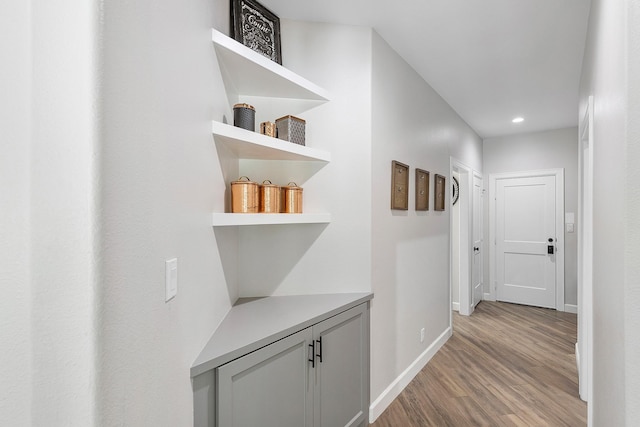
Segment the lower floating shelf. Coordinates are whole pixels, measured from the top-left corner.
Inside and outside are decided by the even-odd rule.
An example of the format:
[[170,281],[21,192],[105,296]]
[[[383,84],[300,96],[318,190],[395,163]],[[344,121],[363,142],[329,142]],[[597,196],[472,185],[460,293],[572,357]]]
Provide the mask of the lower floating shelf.
[[254,214],[232,213],[213,213],[213,227],[226,226],[268,225],[303,224],[315,224],[330,223],[331,219],[331,214],[327,213],[314,213],[292,214]]

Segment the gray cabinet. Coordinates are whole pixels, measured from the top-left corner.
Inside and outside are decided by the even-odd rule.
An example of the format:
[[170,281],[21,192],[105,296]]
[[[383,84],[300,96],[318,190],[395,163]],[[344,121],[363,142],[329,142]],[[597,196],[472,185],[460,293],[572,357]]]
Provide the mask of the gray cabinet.
[[313,326],[316,350],[316,354],[321,355],[316,360],[316,365],[313,371],[315,385],[314,390],[314,427],[323,427],[347,426],[352,427],[368,424],[369,374],[368,312],[364,304],[330,318]]
[[253,426],[276,427],[292,426],[307,427],[312,426],[312,403],[309,388],[309,369],[307,360],[310,354],[309,344],[312,340],[310,327],[222,366],[218,370],[218,426]]
[[221,366],[216,369],[217,427],[245,427],[249,426],[278,427],[334,427],[367,425],[369,360],[368,303],[364,303],[297,332]]

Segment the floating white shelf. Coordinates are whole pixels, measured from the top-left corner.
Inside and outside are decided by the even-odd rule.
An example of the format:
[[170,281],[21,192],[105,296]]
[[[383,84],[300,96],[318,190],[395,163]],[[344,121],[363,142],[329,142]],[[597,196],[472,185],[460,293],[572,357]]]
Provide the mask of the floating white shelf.
[[228,226],[268,225],[295,224],[315,224],[330,223],[332,216],[328,213],[314,213],[292,214],[253,214],[231,213],[213,213],[213,227]]
[[268,136],[253,132],[234,126],[215,121],[213,121],[212,130],[216,142],[224,144],[240,159],[282,160],[315,161],[330,162],[331,156],[329,152],[300,145]]
[[223,76],[228,89],[239,95],[243,95],[325,101],[329,100],[328,92],[315,84],[287,69],[214,29],[212,33],[212,38],[219,61],[223,69]]

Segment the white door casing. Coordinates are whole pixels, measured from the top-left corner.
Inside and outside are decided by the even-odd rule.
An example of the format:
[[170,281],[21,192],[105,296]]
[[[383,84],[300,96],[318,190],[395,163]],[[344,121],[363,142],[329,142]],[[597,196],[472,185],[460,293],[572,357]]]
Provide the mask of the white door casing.
[[482,217],[483,207],[483,196],[484,194],[482,176],[474,172],[473,179],[472,225],[473,245],[472,278],[472,299],[471,303],[474,307],[482,300],[484,292],[483,283],[483,221]]
[[[593,324],[593,283],[592,279],[593,245],[593,127],[594,100],[593,96],[589,96],[586,111],[580,124],[579,161],[578,259],[578,341],[576,345],[576,359],[578,366],[580,398],[588,402],[592,402],[592,374],[593,340],[592,336]],[[588,421],[590,426],[593,419],[593,405],[588,405]]]
[[[490,174],[490,221],[491,259],[490,268],[491,286],[491,298],[504,301],[553,308],[564,312],[564,171],[560,169],[498,174]],[[554,254],[548,254],[547,250],[550,245],[553,249]]]

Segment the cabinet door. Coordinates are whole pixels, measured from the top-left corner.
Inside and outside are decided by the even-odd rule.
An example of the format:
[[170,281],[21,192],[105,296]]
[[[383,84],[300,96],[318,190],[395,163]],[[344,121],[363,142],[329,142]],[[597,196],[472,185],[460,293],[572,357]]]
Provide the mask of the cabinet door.
[[320,356],[316,358],[316,367],[313,371],[315,378],[314,403],[314,427],[335,427],[367,425],[369,393],[369,353],[368,304],[362,304],[313,326],[316,352]]
[[218,427],[245,427],[250,426],[273,427],[299,427],[312,425],[312,393],[310,389],[310,345],[312,338],[311,327],[301,331],[226,364],[218,368]]

